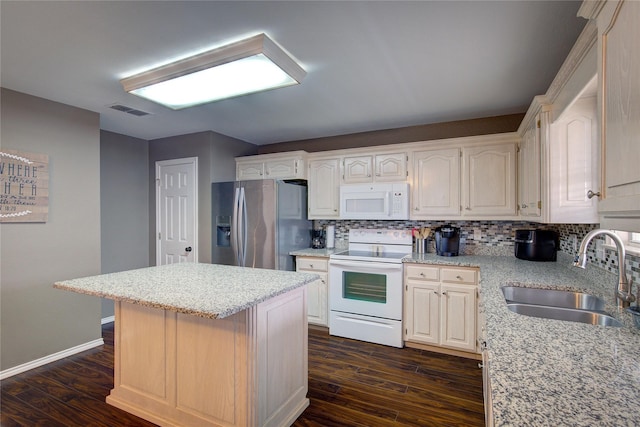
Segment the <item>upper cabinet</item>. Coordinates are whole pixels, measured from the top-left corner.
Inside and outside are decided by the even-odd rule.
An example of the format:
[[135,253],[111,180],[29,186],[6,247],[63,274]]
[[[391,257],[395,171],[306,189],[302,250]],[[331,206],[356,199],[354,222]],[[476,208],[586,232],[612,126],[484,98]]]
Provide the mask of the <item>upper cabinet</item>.
[[535,97],[518,131],[522,139],[519,149],[518,184],[518,199],[519,215],[527,220],[549,223],[598,223],[598,199],[596,195],[599,191],[600,149],[596,94],[597,85],[596,30],[595,24],[588,22],[546,94]]
[[584,2],[579,12],[580,16],[594,20],[597,25],[597,51],[598,69],[603,71],[599,76],[598,87],[598,99],[603,159],[603,167],[601,197],[598,207],[601,227],[632,231],[640,231],[640,151],[640,2],[629,1]]
[[307,179],[306,173],[305,162],[307,153],[303,151],[297,151],[285,153],[270,154],[242,157],[236,158],[236,181],[264,179]]
[[462,192],[463,202],[462,211],[464,216],[516,216],[516,143],[505,144],[473,147],[463,147],[462,152],[463,165],[462,182]]
[[515,219],[517,214],[516,209],[516,149],[519,139],[517,134],[506,134],[459,138],[414,145],[414,149],[410,151],[411,164],[410,173],[412,189],[411,206],[411,219],[441,219],[446,220],[458,217],[466,219],[485,219],[489,217],[499,219]]
[[384,182],[397,181],[406,181],[407,177],[407,157],[406,153],[382,153],[384,154],[351,156],[345,156],[343,160],[344,173],[343,182],[347,184],[356,183]]
[[416,219],[444,216],[460,216],[460,147],[450,149],[438,149],[415,151],[413,155],[413,183],[411,203],[411,216]]
[[518,195],[518,205],[520,215],[535,220],[541,216],[541,159],[540,152],[541,144],[540,133],[541,123],[539,115],[531,126],[525,130],[518,152],[518,182],[519,186]]
[[339,199],[340,167],[341,159],[337,157],[332,157],[328,158],[319,158],[309,160],[308,175],[308,219],[324,219],[339,218]]

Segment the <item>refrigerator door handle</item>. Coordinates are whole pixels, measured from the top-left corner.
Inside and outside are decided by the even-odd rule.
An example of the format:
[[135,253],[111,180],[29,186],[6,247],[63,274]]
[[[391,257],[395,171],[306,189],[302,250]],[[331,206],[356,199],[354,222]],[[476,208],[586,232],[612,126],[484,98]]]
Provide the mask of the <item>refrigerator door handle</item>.
[[247,220],[248,222],[247,214],[246,197],[244,189],[241,186],[240,191],[239,211],[238,216],[238,231],[239,249],[240,261],[238,265],[245,268],[246,260],[247,236]]
[[235,260],[235,265],[240,265],[239,247],[238,246],[239,243],[238,238],[238,216],[239,206],[240,192],[240,188],[235,188],[234,201],[233,208],[233,212],[231,220],[231,246]]

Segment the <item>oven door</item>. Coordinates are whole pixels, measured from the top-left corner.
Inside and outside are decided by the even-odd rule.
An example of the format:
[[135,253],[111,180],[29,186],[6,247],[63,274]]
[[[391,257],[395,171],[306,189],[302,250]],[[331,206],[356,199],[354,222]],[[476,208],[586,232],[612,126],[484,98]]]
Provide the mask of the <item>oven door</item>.
[[329,268],[330,278],[330,310],[396,320],[402,320],[402,263],[387,263],[363,261],[335,260],[330,260]]

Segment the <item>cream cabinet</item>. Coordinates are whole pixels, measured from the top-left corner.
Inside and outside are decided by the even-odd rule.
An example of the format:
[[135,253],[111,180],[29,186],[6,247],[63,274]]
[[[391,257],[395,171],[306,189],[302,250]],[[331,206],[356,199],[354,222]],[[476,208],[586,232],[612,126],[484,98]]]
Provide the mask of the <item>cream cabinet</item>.
[[308,171],[308,219],[318,219],[339,218],[339,196],[340,174],[341,158],[321,158],[309,160]]
[[447,267],[432,265],[407,263],[404,270],[405,296],[405,340],[408,345],[415,343],[469,352],[476,352],[478,269],[461,267]]
[[380,153],[382,154],[370,155],[346,156],[343,159],[343,168],[344,172],[343,179],[343,183],[347,184],[356,183],[382,182],[399,181],[406,181],[407,177],[407,157],[406,153]]
[[579,12],[580,16],[596,20],[597,27],[598,69],[603,72],[599,74],[598,91],[598,103],[601,128],[603,161],[602,193],[598,208],[601,227],[640,232],[640,158],[640,78],[640,2],[628,0],[624,1],[608,1],[601,7],[601,2],[584,2]]
[[236,181],[246,180],[269,179],[307,179],[305,164],[306,152],[299,151],[295,152],[261,155],[242,157],[236,158]]
[[437,217],[460,216],[460,148],[452,149],[442,149],[418,151],[413,153],[412,180],[411,216],[415,219]]
[[[593,193],[599,193],[599,153],[597,111],[595,93],[577,99],[570,107],[568,107],[557,120],[548,125],[549,130],[548,141],[544,146],[548,172],[545,176],[547,183],[545,222],[554,223],[598,223],[598,197],[593,197]],[[546,122],[543,112],[543,127]]]
[[540,120],[538,117],[533,123],[533,125],[527,129],[522,139],[518,152],[518,182],[519,186],[518,199],[519,215],[535,220],[541,216],[541,160],[540,149],[541,145],[540,136]]
[[328,294],[329,290],[328,283],[328,258],[314,257],[298,256],[296,259],[296,271],[318,274],[320,276],[320,280],[307,285],[307,297],[308,323],[316,325],[328,327]]
[[516,143],[483,146],[465,147],[462,150],[463,167],[462,176],[462,216],[488,216],[495,217],[516,215]]

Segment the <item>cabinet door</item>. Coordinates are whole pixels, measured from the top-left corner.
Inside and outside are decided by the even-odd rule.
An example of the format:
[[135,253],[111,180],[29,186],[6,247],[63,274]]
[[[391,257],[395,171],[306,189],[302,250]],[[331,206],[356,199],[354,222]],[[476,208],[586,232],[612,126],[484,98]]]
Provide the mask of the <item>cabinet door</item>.
[[333,159],[311,160],[309,164],[308,172],[309,176],[308,183],[308,199],[309,219],[337,218],[339,215],[339,194],[340,172],[340,161],[337,157]]
[[344,183],[350,184],[353,183],[367,183],[373,181],[372,170],[372,156],[358,156],[356,157],[346,157],[343,159],[344,169]]
[[280,160],[272,160],[265,162],[265,177],[273,179],[294,179],[298,177],[298,159],[282,159]]
[[502,144],[493,146],[463,148],[463,184],[464,202],[463,215],[474,216],[512,216],[516,214],[516,144]]
[[541,213],[540,205],[541,197],[541,168],[539,128],[539,122],[537,119],[530,128],[525,133],[519,149],[518,162],[519,201],[520,215],[528,217],[540,217]]
[[447,150],[434,150],[415,152],[413,156],[413,173],[412,217],[417,218],[439,216],[456,216],[460,214],[460,183],[459,179],[460,167],[460,149],[449,149]]
[[604,167],[604,194],[598,208],[601,214],[601,226],[608,228],[616,228],[638,232],[640,213],[640,136],[640,48],[640,2],[634,1],[606,2],[597,20],[600,52],[600,87],[602,112]]
[[598,223],[597,202],[597,196],[589,199],[587,194],[590,189],[596,193],[599,189],[598,177],[599,161],[597,135],[597,115],[596,111],[597,103],[595,96],[578,100],[555,122],[550,125],[550,134],[551,140],[549,162],[550,173],[549,204],[550,211],[548,221],[555,223]]
[[261,161],[257,162],[237,163],[236,168],[236,181],[251,180],[256,180],[264,178],[264,163]]
[[307,288],[308,314],[308,323],[324,326],[328,326],[328,274],[325,273],[313,272],[319,275],[321,279],[308,285]]
[[475,337],[476,333],[476,286],[447,284],[443,283],[441,286],[442,295],[441,306],[441,345],[457,349],[475,351],[476,347]]
[[392,153],[390,154],[382,154],[376,155],[374,160],[375,180],[379,182],[390,181],[406,181],[407,177],[407,163],[406,159],[407,157],[405,153]]
[[436,282],[432,283],[409,280],[407,280],[406,285],[405,312],[405,340],[438,345],[440,341],[440,285]]

